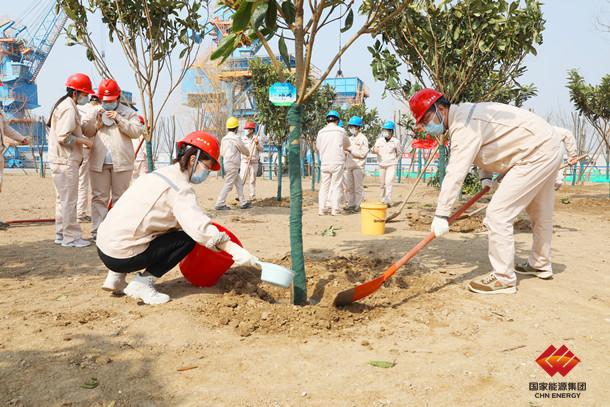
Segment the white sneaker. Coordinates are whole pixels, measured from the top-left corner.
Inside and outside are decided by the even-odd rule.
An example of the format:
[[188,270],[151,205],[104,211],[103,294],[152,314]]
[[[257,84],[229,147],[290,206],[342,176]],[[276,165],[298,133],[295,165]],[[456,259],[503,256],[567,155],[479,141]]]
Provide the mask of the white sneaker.
[[87,247],[91,245],[91,242],[87,240],[81,239],[77,239],[75,240],[67,243],[62,241],[61,246],[64,247],[69,247],[82,248]]
[[110,291],[116,294],[123,294],[124,290],[127,286],[126,279],[126,273],[120,273],[114,272],[109,270],[105,280],[101,288],[106,291]]
[[154,287],[153,282],[157,279],[151,275],[144,275],[141,273],[137,273],[133,280],[130,282],[124,290],[124,293],[130,297],[142,300],[145,304],[149,304],[153,305],[167,303],[170,299],[169,295],[158,292]]
[[54,243],[60,245],[63,243],[63,235],[61,234],[56,234],[55,238]]

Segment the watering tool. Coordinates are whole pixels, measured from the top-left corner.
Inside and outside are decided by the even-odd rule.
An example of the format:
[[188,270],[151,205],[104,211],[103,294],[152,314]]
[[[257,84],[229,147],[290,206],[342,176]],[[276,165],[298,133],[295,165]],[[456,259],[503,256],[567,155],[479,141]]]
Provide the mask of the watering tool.
[[[422,249],[436,237],[434,233],[430,232],[426,237],[410,250],[399,260],[386,269],[382,275],[374,279],[339,293],[335,298],[334,303],[335,306],[342,306],[347,305],[366,297],[378,290],[386,281],[394,275],[397,270],[408,262]],[[485,187],[478,193],[471,198],[452,215],[448,221],[450,225],[461,216],[463,212],[469,208],[491,189],[489,187]]]
[[282,266],[270,263],[259,261],[258,264],[262,269],[261,276],[261,280],[268,283],[285,288],[288,288],[291,284],[296,273]]
[[400,214],[406,205],[411,196],[429,165],[431,163],[439,149],[438,145],[430,156],[422,171],[418,175],[414,183],[406,197],[401,204],[398,210],[390,215],[386,220],[386,223],[391,221],[400,215]]

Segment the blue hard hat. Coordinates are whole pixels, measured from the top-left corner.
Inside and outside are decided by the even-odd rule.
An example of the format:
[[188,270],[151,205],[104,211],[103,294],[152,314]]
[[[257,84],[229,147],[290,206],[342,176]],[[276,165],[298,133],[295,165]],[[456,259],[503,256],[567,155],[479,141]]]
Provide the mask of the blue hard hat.
[[383,129],[391,130],[395,130],[395,123],[393,121],[389,121],[389,120],[385,122],[383,126]]
[[330,110],[326,115],[327,118],[332,117],[336,117],[338,120],[340,117],[339,113],[335,110]]
[[343,127],[344,125],[344,123],[341,119],[338,123],[339,128],[340,127]]
[[363,125],[363,119],[359,116],[352,116],[349,120],[348,125],[353,126],[362,127]]

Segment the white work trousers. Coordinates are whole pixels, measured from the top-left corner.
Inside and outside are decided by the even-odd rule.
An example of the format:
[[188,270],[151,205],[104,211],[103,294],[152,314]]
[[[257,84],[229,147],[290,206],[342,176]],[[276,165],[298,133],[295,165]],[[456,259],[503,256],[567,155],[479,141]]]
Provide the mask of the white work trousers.
[[515,252],[513,229],[513,221],[521,211],[525,210],[529,217],[532,225],[533,239],[532,247],[529,257],[529,265],[537,269],[551,271],[551,256],[552,220],[554,204],[554,183],[561,161],[558,147],[553,148],[543,145],[545,151],[538,151],[538,158],[531,162],[516,165],[507,172],[493,196],[488,206],[484,222],[488,230],[488,253],[493,272],[499,282],[511,285],[516,284],[516,275],[514,270]]
[[132,181],[146,174],[148,170],[148,164],[146,160],[135,160],[134,163],[134,168],[132,174]]
[[321,178],[319,196],[319,212],[324,214],[327,210],[327,201],[330,201],[330,208],[333,213],[339,213],[341,209],[342,189],[344,165],[340,164],[341,165],[321,166]]
[[392,165],[387,167],[380,167],[380,172],[381,194],[383,203],[390,205],[392,204],[392,190],[394,177],[396,170],[396,165]]
[[83,160],[79,168],[78,196],[77,201],[77,219],[83,218],[88,215],[89,203],[90,177],[90,166],[89,164],[90,150],[86,148],[82,148],[83,156]]
[[238,198],[241,206],[247,202],[243,192],[243,188],[242,181],[239,175],[239,167],[230,168],[230,167],[225,169],[224,184],[216,203],[216,206],[221,206],[226,205],[226,200],[229,193],[235,186]]
[[248,164],[242,162],[240,169],[240,175],[241,181],[243,186],[248,186],[249,194],[249,199],[254,200],[256,196],[256,176],[258,169],[258,162]]
[[346,168],[344,177],[345,181],[345,188],[347,203],[347,207],[354,207],[358,208],[364,199],[364,190],[363,185],[364,173],[362,167]]
[[71,162],[68,164],[51,164],[51,170],[52,178],[56,193],[55,219],[56,237],[63,237],[63,243],[69,243],[81,238],[82,234],[81,228],[77,220],[77,206],[79,175],[79,163],[75,162]]
[[94,237],[98,228],[107,215],[110,196],[112,196],[112,202],[114,205],[128,188],[130,184],[132,176],[132,170],[115,172],[112,165],[104,164],[101,172],[91,171],[92,203],[92,228],[91,232]]

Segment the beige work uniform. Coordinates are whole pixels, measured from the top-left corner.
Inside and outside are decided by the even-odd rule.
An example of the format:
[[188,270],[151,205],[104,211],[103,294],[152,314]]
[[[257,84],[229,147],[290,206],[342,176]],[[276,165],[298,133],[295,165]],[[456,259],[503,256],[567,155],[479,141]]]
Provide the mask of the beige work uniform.
[[[254,137],[243,136],[242,139],[243,144],[245,145],[249,152],[252,151],[252,155],[250,158],[248,155],[242,155],[241,160],[240,173],[242,185],[247,185],[249,190],[249,199],[254,200],[256,196],[256,176],[258,169],[260,152],[263,151],[263,147],[261,143],[255,144],[254,141]],[[255,146],[253,151],[253,144],[257,145]],[[247,180],[243,178],[247,176]]]
[[[90,175],[90,170],[89,161],[90,153],[89,149],[83,148],[82,151],[83,155],[83,159],[79,167],[79,179],[77,205],[77,218],[82,219],[88,215],[89,207]],[[76,105],[81,118],[87,121],[87,125],[95,123],[95,117],[94,115],[100,103],[95,103],[89,102],[88,104],[82,106]],[[85,126],[81,126],[83,129],[83,134],[88,137],[93,137],[95,132],[89,132],[85,131]]]
[[140,146],[140,148],[135,156],[134,167],[132,174],[132,182],[139,177],[145,175],[148,171],[148,165],[146,151],[146,143],[145,141],[140,144],[143,136],[139,138],[132,140],[132,143],[134,151]]
[[511,285],[517,284],[514,266],[515,252],[513,230],[513,220],[522,210],[526,211],[532,221],[533,243],[528,263],[536,269],[551,270],[552,215],[554,202],[554,182],[560,162],[559,137],[551,125],[535,114],[520,108],[498,103],[463,104],[451,105],[448,118],[451,152],[444,179],[438,199],[436,215],[449,216],[470,166],[474,163],[481,169],[482,178],[495,173],[505,174],[503,179],[488,206],[485,221],[489,238],[489,257],[495,276],[500,282]]
[[243,192],[242,180],[239,176],[240,164],[242,155],[249,155],[249,151],[237,134],[233,132],[228,132],[223,138],[221,142],[220,153],[223,158],[223,165],[225,173],[224,184],[216,203],[217,208],[226,204],[226,199],[230,191],[235,187],[241,206],[247,202]]
[[[560,127],[554,126],[554,130],[559,136],[564,146],[568,156],[568,158],[576,157],[578,153],[576,145],[576,141],[571,131]],[[555,182],[555,187],[559,188],[563,183],[564,178],[563,169],[559,169]]]
[[9,125],[8,121],[3,112],[0,109],[0,193],[2,189],[2,180],[4,168],[4,158],[3,154],[8,144],[12,144],[9,139],[19,144],[26,138],[23,136]]
[[397,164],[402,152],[400,141],[394,136],[388,141],[382,136],[377,139],[373,148],[373,152],[377,154],[380,172],[381,196],[384,203],[391,205],[392,203],[392,194],[393,182],[396,171]]
[[327,200],[330,204],[332,213],[339,213],[341,209],[343,175],[345,167],[346,153],[350,147],[350,143],[345,130],[334,123],[329,123],[319,131],[316,140],[316,149],[319,155],[321,163],[321,178],[319,195],[318,199],[319,207],[319,213],[322,214],[327,211]]
[[195,193],[189,181],[189,174],[180,170],[179,164],[174,164],[155,171],[137,179],[134,183],[123,195],[99,226],[96,245],[105,255],[118,259],[127,259],[144,252],[155,238],[173,230],[182,230],[198,243],[205,245],[211,237],[218,233],[218,229],[211,224],[211,220],[199,207]]
[[51,124],[48,137],[48,160],[50,164],[51,173],[56,192],[56,208],[55,213],[56,239],[63,239],[63,243],[70,243],[81,238],[81,228],[77,221],[77,213],[76,209],[78,195],[79,167],[83,159],[82,146],[76,143],[76,138],[84,138],[81,126],[81,118],[75,103],[71,98],[67,97],[55,107],[51,117]]
[[360,132],[358,134],[349,137],[350,146],[346,156],[346,168],[344,178],[345,189],[347,202],[347,207],[359,207],[364,198],[364,189],[363,185],[364,173],[364,169],[369,148],[368,141],[365,135]]
[[[129,186],[132,178],[134,158],[134,151],[131,139],[138,139],[144,131],[144,127],[140,122],[135,111],[129,107],[119,104],[116,110],[117,114],[115,123],[109,126],[104,125],[96,132],[94,148],[90,158],[90,165],[92,196],[92,235],[95,236],[98,228],[108,212],[108,203],[111,198],[113,206]],[[105,112],[101,106],[94,113],[98,111]]]

